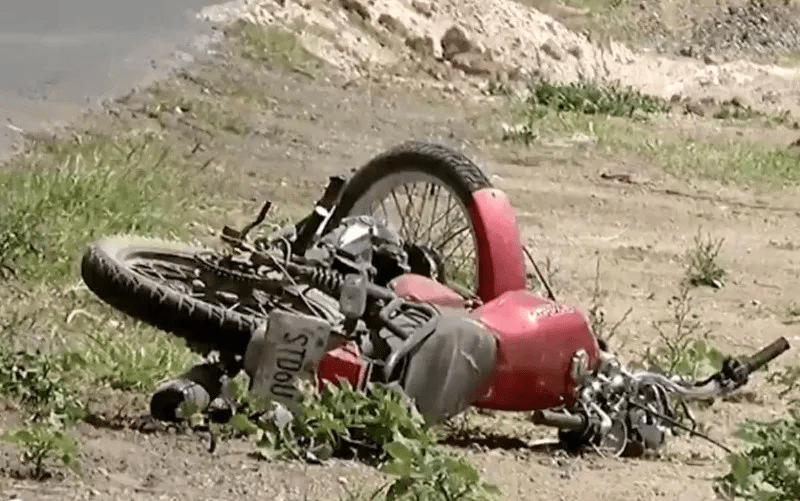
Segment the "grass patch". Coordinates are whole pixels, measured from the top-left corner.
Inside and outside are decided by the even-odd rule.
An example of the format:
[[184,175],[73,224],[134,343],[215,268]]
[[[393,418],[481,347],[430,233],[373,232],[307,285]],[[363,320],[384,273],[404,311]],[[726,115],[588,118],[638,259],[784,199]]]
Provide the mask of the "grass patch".
[[323,63],[319,58],[304,48],[295,34],[280,28],[271,26],[263,26],[243,21],[238,21],[228,30],[227,34],[234,37],[239,43],[243,56],[253,62],[275,70],[302,74],[313,79],[322,68]]
[[587,142],[594,144],[607,154],[616,156],[620,153],[632,154],[661,167],[666,171],[680,177],[714,179],[729,183],[775,185],[797,185],[800,181],[797,154],[789,150],[735,138],[724,131],[717,136],[701,140],[678,136],[671,129],[667,116],[650,113],[635,114],[630,118],[605,114],[589,114],[573,111],[559,111],[555,107],[531,105],[525,97],[511,96],[505,108],[510,123],[502,124],[501,140],[528,146],[545,141]]
[[657,151],[650,152],[650,156],[659,161],[667,170],[679,175],[704,177],[737,183],[755,182],[760,183],[789,183],[794,185],[800,182],[800,172],[797,155],[787,150],[777,149],[761,144],[751,143],[733,139],[727,139],[718,143],[709,143],[690,140],[681,140],[666,143]]
[[541,82],[534,85],[529,88],[530,95],[527,99],[527,103],[535,114],[541,107],[554,109],[563,112],[569,112],[592,115],[604,115],[630,118],[636,113],[665,113],[670,109],[669,104],[666,100],[653,96],[645,94],[632,87],[615,84],[604,86],[599,86],[593,83],[581,81],[569,83],[557,83]]
[[9,168],[0,171],[0,190],[4,195],[4,203],[0,208],[0,263],[14,270],[19,278],[49,281],[71,277],[83,245],[102,235],[121,233],[185,236],[181,223],[191,211],[187,200],[192,196],[191,183],[184,182],[189,175],[176,167],[183,163],[167,144],[154,135],[133,133],[123,136],[109,137],[89,135],[72,140],[57,140],[36,145]]

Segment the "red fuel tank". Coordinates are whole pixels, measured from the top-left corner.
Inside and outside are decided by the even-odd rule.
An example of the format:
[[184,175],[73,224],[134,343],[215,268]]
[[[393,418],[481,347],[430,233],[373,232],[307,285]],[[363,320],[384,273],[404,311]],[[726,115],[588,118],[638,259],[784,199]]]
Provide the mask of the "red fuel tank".
[[587,353],[588,370],[593,370],[598,362],[599,347],[586,315],[581,309],[555,303],[525,290],[513,290],[505,293],[471,312],[470,316],[485,325],[494,332],[498,341],[498,365],[488,390],[475,404],[479,407],[503,410],[519,411],[552,408],[570,402],[574,397],[575,384],[571,374],[573,355],[581,349]]

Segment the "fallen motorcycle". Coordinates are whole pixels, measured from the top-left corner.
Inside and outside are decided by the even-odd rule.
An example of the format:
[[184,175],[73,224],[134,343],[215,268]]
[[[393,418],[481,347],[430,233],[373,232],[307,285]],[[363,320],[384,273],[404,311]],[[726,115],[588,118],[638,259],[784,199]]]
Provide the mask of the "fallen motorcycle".
[[[271,204],[267,202],[255,221],[240,231],[225,226],[221,236],[228,249],[223,252],[164,241],[125,236],[108,238],[90,245],[82,260],[82,279],[100,299],[129,315],[186,339],[190,346],[208,355],[206,361],[178,379],[166,382],[153,395],[150,414],[159,419],[180,419],[182,403],[188,400],[205,409],[224,409],[227,380],[243,370],[250,376],[251,393],[289,405],[298,398],[298,381],[311,378],[336,383],[344,379],[360,390],[370,383],[400,388],[429,422],[440,422],[473,407],[510,411],[534,411],[533,422],[559,428],[559,438],[572,447],[590,446],[607,454],[636,456],[658,448],[677,423],[675,402],[720,397],[741,388],[754,372],[790,348],[783,337],[749,358],[726,358],[721,371],[702,381],[688,381],[668,374],[627,370],[594,334],[583,310],[557,302],[548,288],[548,298],[527,289],[523,246],[513,209],[503,191],[492,188],[484,173],[464,155],[441,145],[414,141],[397,147],[373,159],[348,179],[334,176],[310,216],[271,235],[249,241],[248,234],[265,220]],[[400,213],[419,223],[426,210],[420,205],[401,209],[396,191],[411,193],[413,183],[423,184],[422,194],[448,194],[467,221],[465,225],[447,217],[439,239],[430,237],[434,230],[402,221],[398,228],[376,212],[392,199]],[[476,244],[471,275],[454,271],[452,245],[459,236]],[[433,222],[445,210],[429,200],[427,212]]]

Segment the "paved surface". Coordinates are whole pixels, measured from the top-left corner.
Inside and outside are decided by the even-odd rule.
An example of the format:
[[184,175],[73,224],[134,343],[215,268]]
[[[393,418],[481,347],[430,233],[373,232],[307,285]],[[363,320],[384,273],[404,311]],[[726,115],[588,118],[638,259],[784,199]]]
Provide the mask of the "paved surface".
[[102,97],[125,92],[133,86],[184,60],[199,36],[209,34],[208,27],[195,19],[195,12],[215,0],[3,0],[0,12],[0,121],[0,156],[5,155],[18,135],[8,124],[27,130],[35,130],[47,124],[67,121],[88,106],[97,104]]

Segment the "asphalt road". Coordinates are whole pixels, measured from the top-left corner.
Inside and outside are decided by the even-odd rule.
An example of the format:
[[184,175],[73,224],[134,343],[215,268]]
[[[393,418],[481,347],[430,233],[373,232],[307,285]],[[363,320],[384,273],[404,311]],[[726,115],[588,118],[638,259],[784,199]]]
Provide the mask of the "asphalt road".
[[10,145],[18,138],[17,128],[30,131],[64,123],[76,117],[85,108],[98,104],[102,98],[127,92],[132,87],[155,77],[161,72],[187,60],[187,56],[210,32],[208,27],[195,18],[195,14],[205,5],[222,2],[211,0],[0,0],[0,139],[0,157],[8,153]]

